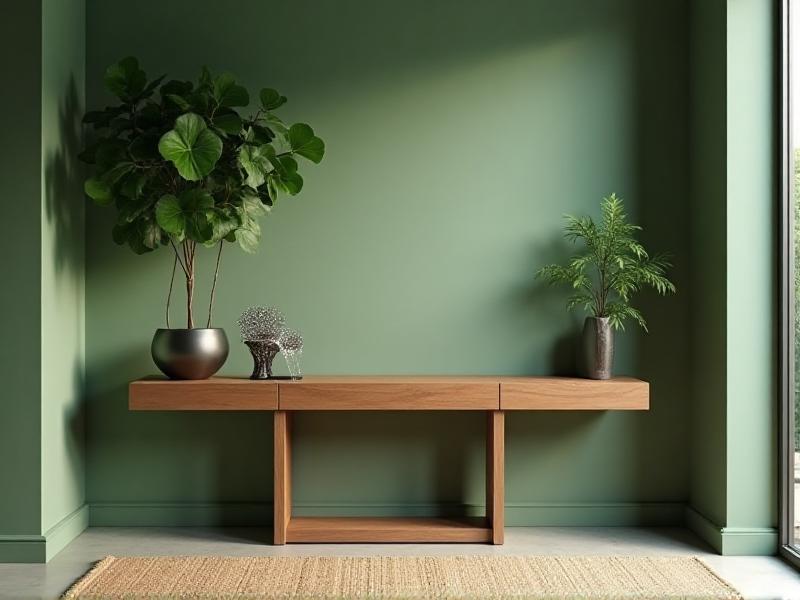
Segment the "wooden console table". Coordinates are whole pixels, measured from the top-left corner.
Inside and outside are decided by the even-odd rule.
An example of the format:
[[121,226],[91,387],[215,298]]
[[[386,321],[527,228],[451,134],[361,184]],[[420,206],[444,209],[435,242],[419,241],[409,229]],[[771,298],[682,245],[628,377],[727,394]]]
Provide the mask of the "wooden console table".
[[[649,386],[647,382],[629,378],[617,378],[606,381],[552,377],[513,377],[331,376],[327,377],[306,377],[300,381],[254,381],[247,379],[214,378],[201,381],[172,381],[153,377],[132,382],[129,388],[129,409],[134,410],[241,410],[274,411],[274,543],[301,542],[313,543],[334,542],[362,543],[383,542],[463,542],[503,544],[504,534],[504,416],[507,410],[646,410],[649,406]],[[295,411],[395,411],[399,410],[485,411],[487,418],[486,466],[486,516],[482,518],[338,517],[292,517],[291,484],[291,414]]]

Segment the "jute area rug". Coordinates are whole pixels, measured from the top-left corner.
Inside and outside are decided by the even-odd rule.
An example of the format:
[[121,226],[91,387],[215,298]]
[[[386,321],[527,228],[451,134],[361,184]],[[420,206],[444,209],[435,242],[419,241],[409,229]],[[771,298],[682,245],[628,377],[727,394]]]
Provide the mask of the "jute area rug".
[[237,598],[294,600],[395,599],[549,599],[741,599],[740,595],[698,559],[691,557],[622,557],[604,556],[582,557],[532,556],[371,557],[106,557],[66,593],[65,599],[182,598],[188,599]]

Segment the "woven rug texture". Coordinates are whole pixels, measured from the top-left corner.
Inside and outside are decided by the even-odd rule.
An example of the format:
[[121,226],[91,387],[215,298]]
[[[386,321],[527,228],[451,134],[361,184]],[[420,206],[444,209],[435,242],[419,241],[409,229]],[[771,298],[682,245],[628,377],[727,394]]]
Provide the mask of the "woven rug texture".
[[638,557],[604,556],[578,557],[537,556],[345,557],[223,557],[201,556],[153,557],[109,557],[101,561],[65,594],[66,599],[132,599],[137,598],[331,600],[489,599],[493,600],[644,599],[738,600],[742,597],[696,557]]

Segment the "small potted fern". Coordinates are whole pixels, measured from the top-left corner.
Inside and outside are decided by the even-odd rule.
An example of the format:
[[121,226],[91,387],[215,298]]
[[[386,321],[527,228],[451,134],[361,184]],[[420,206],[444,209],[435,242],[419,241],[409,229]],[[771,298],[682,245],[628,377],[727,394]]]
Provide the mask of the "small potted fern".
[[569,241],[582,245],[582,250],[565,265],[550,264],[540,269],[537,276],[552,284],[569,284],[574,292],[567,302],[567,309],[581,307],[589,313],[584,323],[581,375],[593,379],[610,379],[612,371],[615,330],[624,330],[626,321],[632,321],[647,331],[647,325],[642,313],[631,304],[632,297],[645,287],[650,287],[662,295],[675,292],[675,286],[665,275],[671,265],[665,254],[650,255],[634,235],[642,228],[628,222],[622,199],[613,194],[601,201],[601,223],[596,223],[589,217],[565,216],[566,222],[564,234]]

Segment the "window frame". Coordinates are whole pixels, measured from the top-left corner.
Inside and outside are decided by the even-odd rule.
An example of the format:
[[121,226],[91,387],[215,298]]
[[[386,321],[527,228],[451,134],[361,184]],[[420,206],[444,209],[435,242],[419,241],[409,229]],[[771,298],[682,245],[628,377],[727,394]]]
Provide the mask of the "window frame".
[[780,358],[779,377],[780,406],[779,411],[779,554],[800,570],[800,550],[794,538],[794,394],[795,384],[794,363],[795,359],[794,344],[795,317],[794,304],[794,209],[792,195],[793,164],[791,108],[792,92],[791,65],[792,36],[791,27],[791,10],[800,10],[796,7],[791,7],[792,0],[778,0],[777,54],[778,60],[777,86],[778,92],[779,146],[779,257],[779,354]]

